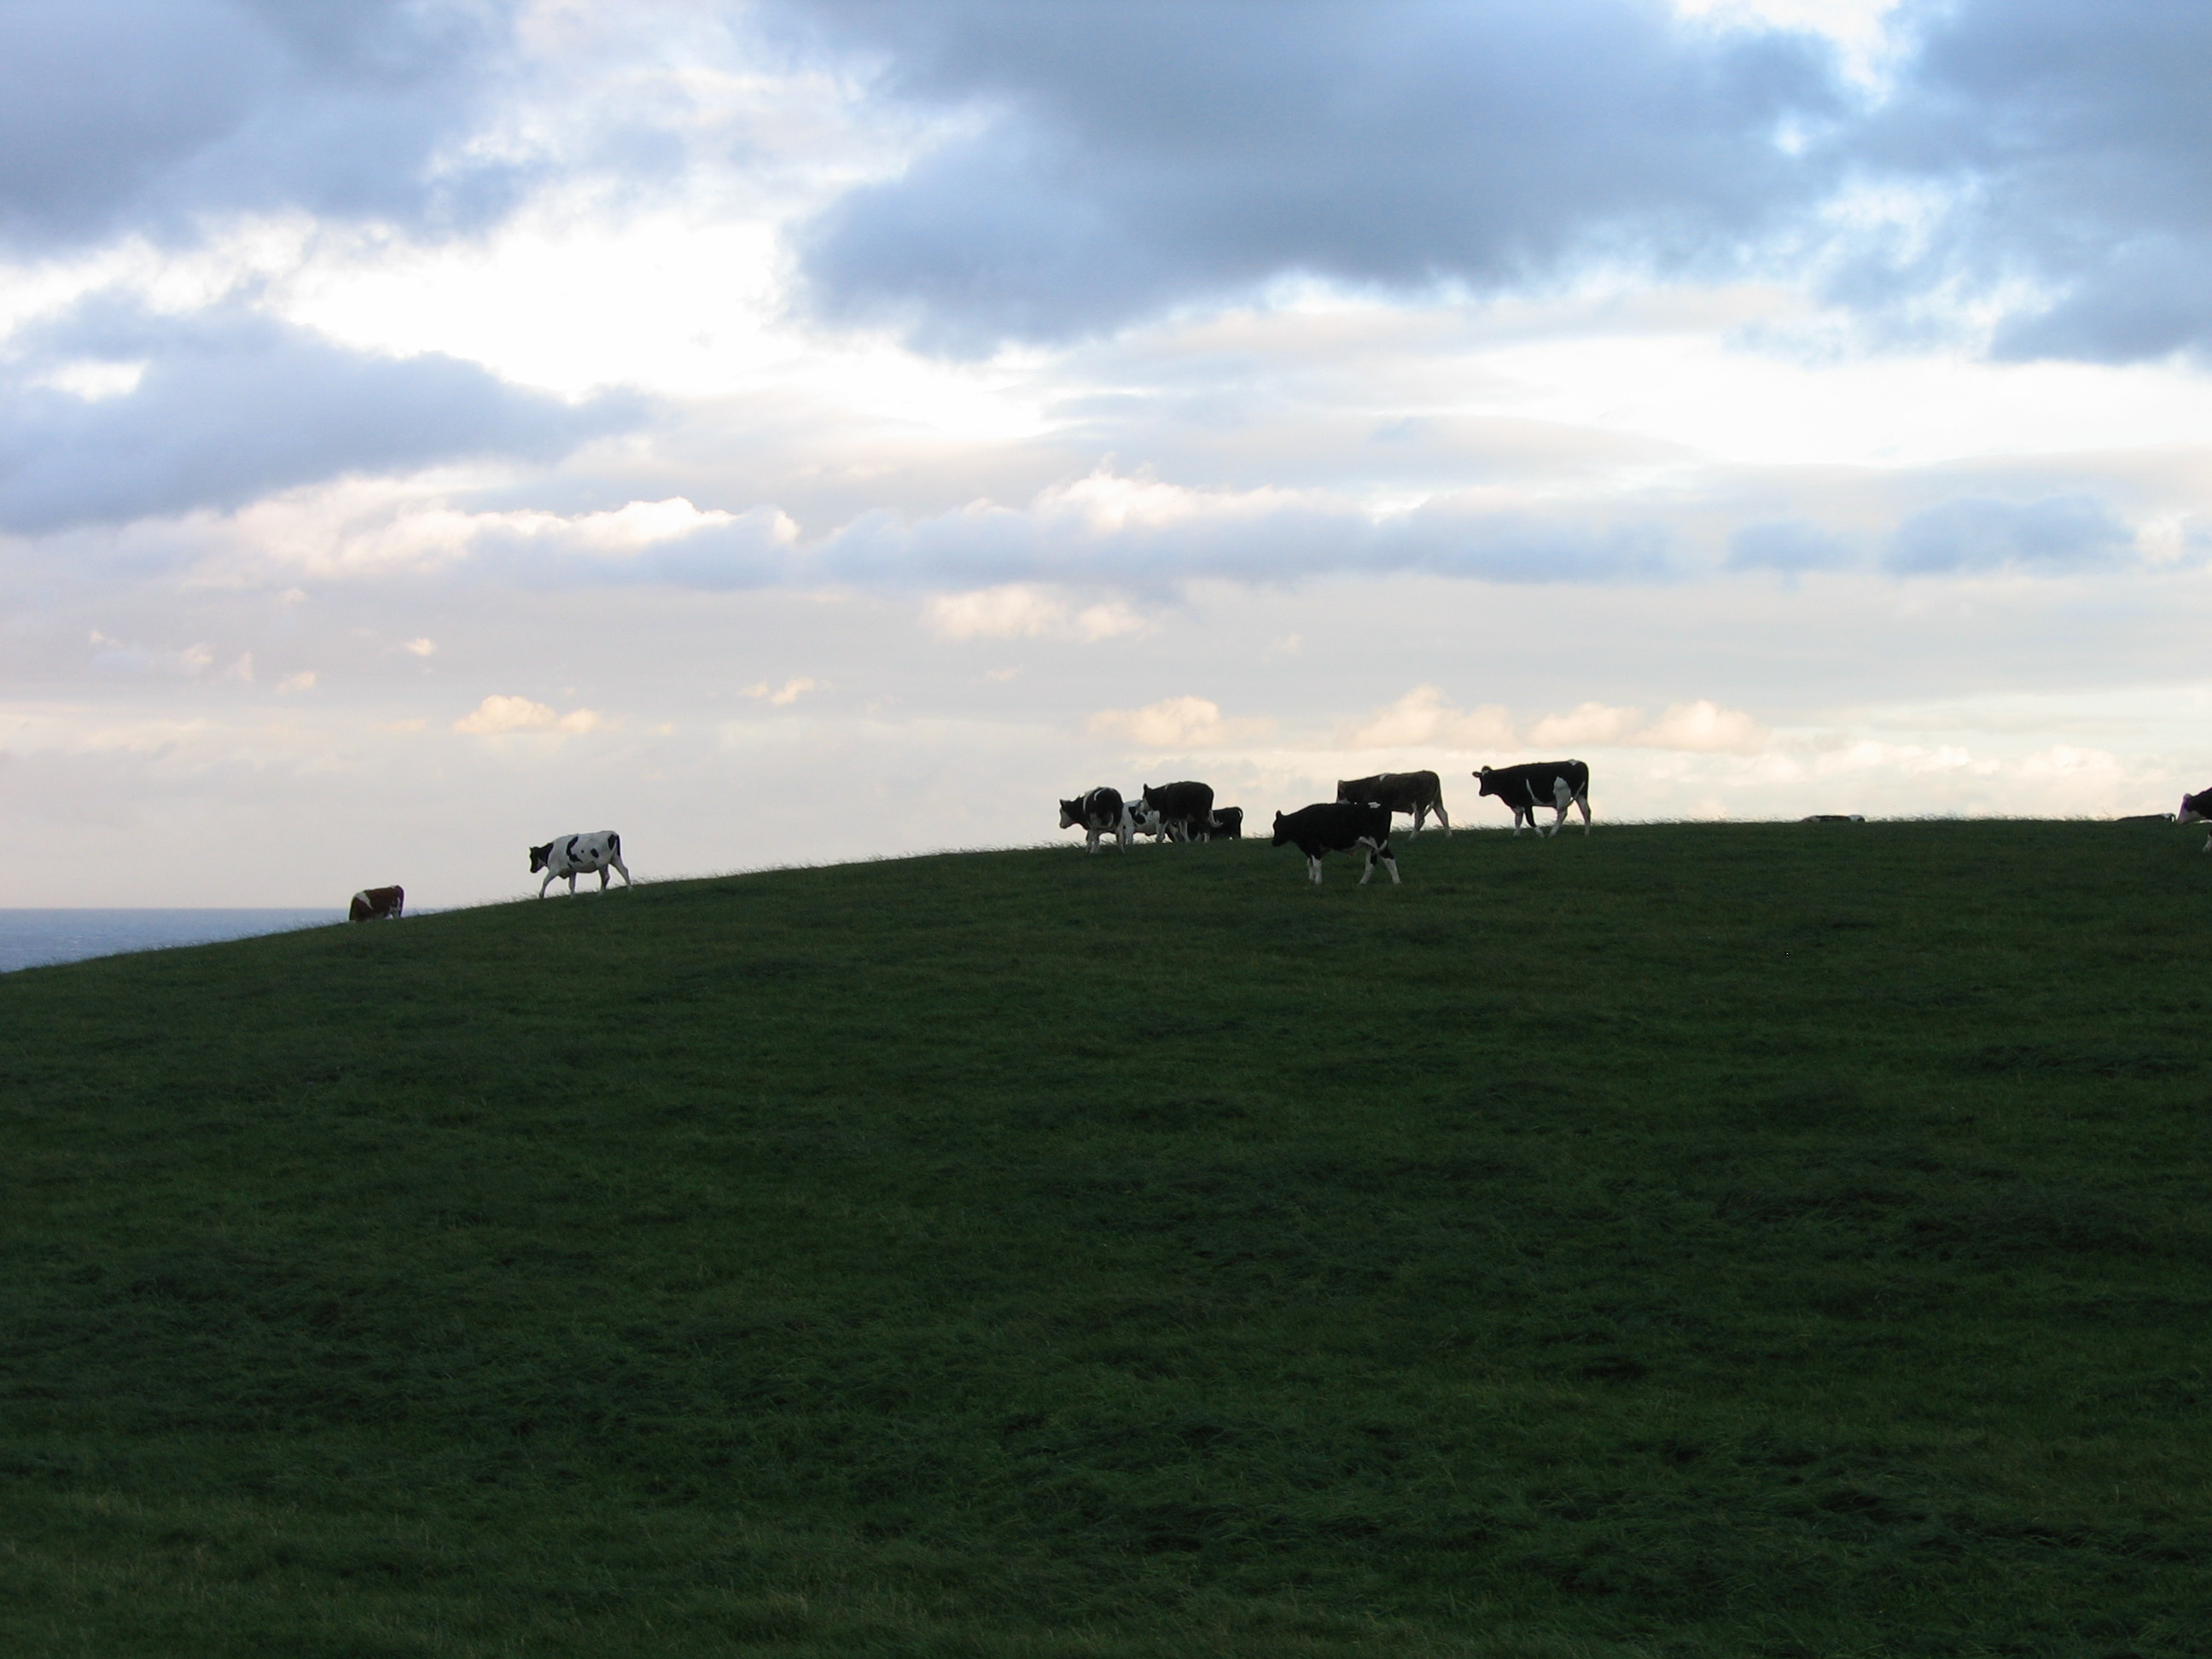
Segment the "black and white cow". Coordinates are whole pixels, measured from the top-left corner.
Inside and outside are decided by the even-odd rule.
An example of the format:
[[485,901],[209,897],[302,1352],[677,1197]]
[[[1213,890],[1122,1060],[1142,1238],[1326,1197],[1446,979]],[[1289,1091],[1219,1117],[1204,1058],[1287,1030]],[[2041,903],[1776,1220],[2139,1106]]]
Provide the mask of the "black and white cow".
[[1098,787],[1075,799],[1060,800],[1060,828],[1081,827],[1086,830],[1086,851],[1094,855],[1098,849],[1102,835],[1114,835],[1117,850],[1127,850],[1132,831],[1121,795],[1109,787]]
[[1480,781],[1480,795],[1499,797],[1513,813],[1515,836],[1521,832],[1523,820],[1541,836],[1547,832],[1536,823],[1535,811],[1541,806],[1555,807],[1558,816],[1549,831],[1554,837],[1564,823],[1570,806],[1578,806],[1588,835],[1592,817],[1588,802],[1589,768],[1578,759],[1557,762],[1534,763],[1495,769],[1486,766],[1473,775]]
[[1308,858],[1310,880],[1318,885],[1322,880],[1322,857],[1327,852],[1366,849],[1360,884],[1366,884],[1379,857],[1395,885],[1401,881],[1389,843],[1390,811],[1377,804],[1339,802],[1310,805],[1291,814],[1276,813],[1273,845],[1296,844]]
[[1337,783],[1336,800],[1340,802],[1368,801],[1382,805],[1395,813],[1404,813],[1413,817],[1413,834],[1420,834],[1426,814],[1434,813],[1449,838],[1451,829],[1441,799],[1441,782],[1437,772],[1425,770],[1400,774],[1386,773]]
[[1208,833],[1212,827],[1214,790],[1202,782],[1184,781],[1162,786],[1145,786],[1139,797],[1146,809],[1158,813],[1170,838],[1188,841],[1195,836]]
[[566,878],[571,896],[575,892],[576,875],[599,872],[603,893],[609,885],[609,868],[620,872],[627,887],[633,884],[630,874],[622,860],[619,836],[613,831],[602,831],[568,836],[529,849],[531,872],[545,871],[539,894],[541,900],[554,879]]
[[404,889],[398,885],[364,890],[356,893],[350,901],[349,921],[357,922],[383,919],[401,919],[404,910]]
[[1243,820],[1243,808],[1233,807],[1216,807],[1213,813],[1213,826],[1207,834],[1209,839],[1242,839],[1242,827]]
[[[2179,823],[2203,822],[2212,823],[2212,787],[2194,795],[2184,794],[2175,821]],[[2208,840],[2203,851],[2212,854],[2212,834],[2208,834]]]

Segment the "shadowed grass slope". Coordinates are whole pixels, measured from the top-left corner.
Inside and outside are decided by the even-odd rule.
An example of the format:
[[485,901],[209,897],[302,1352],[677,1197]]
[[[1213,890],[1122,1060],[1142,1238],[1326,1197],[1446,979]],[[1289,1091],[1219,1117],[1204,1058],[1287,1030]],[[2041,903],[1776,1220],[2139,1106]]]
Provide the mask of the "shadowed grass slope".
[[42,969],[0,979],[0,1647],[20,1655],[746,1655],[2172,1656],[2207,1651],[2208,1255],[2204,927],[2212,860],[2155,824],[1923,823],[1608,828],[1539,845],[1493,833],[1401,841],[1405,886],[1307,885],[1299,857],[1261,845],[969,854],[677,884]]

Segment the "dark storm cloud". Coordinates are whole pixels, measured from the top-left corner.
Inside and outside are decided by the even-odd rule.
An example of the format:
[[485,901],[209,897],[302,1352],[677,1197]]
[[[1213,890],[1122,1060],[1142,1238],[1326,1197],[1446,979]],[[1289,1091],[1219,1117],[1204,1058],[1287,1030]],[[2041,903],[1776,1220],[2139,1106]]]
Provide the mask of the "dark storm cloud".
[[1863,301],[1907,299],[1949,277],[1987,283],[2021,277],[2056,289],[2049,304],[2011,315],[1996,335],[1998,356],[2131,362],[2212,343],[2212,294],[2203,280],[2212,242],[2212,9],[2196,0],[1926,0],[1900,14],[1898,25],[1918,42],[1893,96],[1852,139],[1856,161],[1870,175],[1919,181],[1948,191],[1948,205],[1929,242],[1915,257],[1860,265],[1845,293]]
[[[1540,284],[1609,257],[1671,274],[1823,269],[1831,297],[1886,317],[2025,282],[2044,295],[2000,321],[1992,344],[1997,356],[2141,360],[2212,343],[2212,9],[2199,0],[1919,0],[1896,14],[1892,76],[1879,95],[1847,96],[1830,52],[1802,34],[1680,23],[1656,0],[1446,4],[1436,0],[1046,8],[1006,0],[794,0],[769,12],[872,69],[878,96],[961,115],[968,125],[896,179],[849,193],[799,238],[812,302],[830,319],[902,325],[919,344],[956,353],[1099,331],[1178,303],[1237,295],[1288,272],[1411,291],[1442,280],[1489,292]],[[1928,216],[1907,231],[1814,230],[1820,212],[1849,181],[1918,190]]]
[[1021,0],[819,0],[778,9],[840,49],[878,58],[882,93],[906,101],[981,114],[981,128],[928,154],[903,178],[849,194],[804,238],[805,269],[819,306],[840,319],[899,320],[939,348],[977,350],[1006,337],[1062,337],[1094,331],[1188,297],[1232,292],[1288,270],[1401,287],[1455,279],[1485,289],[1547,279],[1581,257],[1615,252],[1679,267],[1721,261],[1803,203],[1821,167],[1784,139],[1844,115],[1829,50],[1805,35],[1680,26],[1660,0],[1455,3],[1436,0],[1042,7]]
[[[351,350],[308,331],[252,313],[222,312],[162,319],[125,306],[93,303],[22,339],[0,386],[0,527],[23,533],[241,504],[276,490],[350,473],[396,473],[450,460],[492,456],[551,462],[593,435],[643,420],[636,400],[605,397],[580,406],[506,384],[478,366],[436,353],[402,359]],[[89,398],[40,381],[58,370],[89,364],[144,365],[136,387],[120,395]]]
[[1885,562],[1889,570],[1903,575],[1954,574],[2012,568],[2045,575],[2112,568],[2126,561],[2134,547],[2134,533],[2100,499],[2083,495],[2058,495],[2026,502],[1982,497],[1959,497],[1916,513],[1896,526]]
[[439,151],[470,130],[501,70],[506,9],[502,3],[407,3],[405,0],[15,0],[0,6],[0,239],[30,250],[131,230],[177,234],[203,210],[300,208],[320,215],[468,224],[507,202],[521,181],[499,164],[438,168]]

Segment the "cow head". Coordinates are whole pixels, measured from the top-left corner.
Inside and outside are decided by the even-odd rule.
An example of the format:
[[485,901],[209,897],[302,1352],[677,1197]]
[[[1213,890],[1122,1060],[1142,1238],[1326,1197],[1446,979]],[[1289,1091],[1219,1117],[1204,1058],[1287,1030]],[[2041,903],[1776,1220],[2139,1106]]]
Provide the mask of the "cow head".
[[550,842],[543,845],[529,848],[530,860],[530,870],[532,874],[549,866],[550,854],[554,843]]
[[1279,811],[1274,813],[1273,845],[1280,846],[1285,843],[1286,836],[1283,828],[1285,815]]
[[1497,787],[1492,768],[1486,766],[1472,775],[1479,780],[1479,795],[1486,796],[1501,793],[1501,790]]
[[1060,814],[1060,827],[1063,829],[1078,826],[1084,822],[1085,798],[1079,798],[1075,799],[1063,799],[1059,802]]
[[2195,795],[2184,794],[2176,821],[2180,823],[2212,820],[2212,789],[2208,789]]

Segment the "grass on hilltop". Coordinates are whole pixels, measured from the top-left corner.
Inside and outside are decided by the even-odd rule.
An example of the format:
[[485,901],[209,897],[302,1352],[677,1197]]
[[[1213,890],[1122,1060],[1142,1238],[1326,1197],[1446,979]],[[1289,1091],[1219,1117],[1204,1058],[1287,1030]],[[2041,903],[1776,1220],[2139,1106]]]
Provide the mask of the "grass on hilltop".
[[1613,826],[1539,845],[1493,833],[1400,839],[1405,886],[1307,885],[1298,854],[1260,845],[965,854],[659,885],[35,970],[0,981],[0,1651],[26,1656],[2182,1656],[2210,1645],[2206,1337],[2212,1322],[2203,952],[2212,866],[2190,834],[2141,823]]

